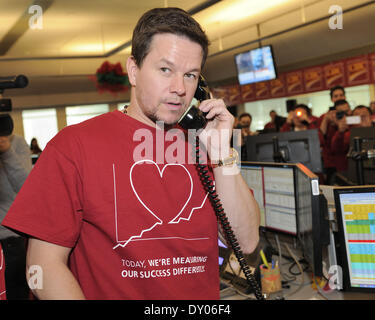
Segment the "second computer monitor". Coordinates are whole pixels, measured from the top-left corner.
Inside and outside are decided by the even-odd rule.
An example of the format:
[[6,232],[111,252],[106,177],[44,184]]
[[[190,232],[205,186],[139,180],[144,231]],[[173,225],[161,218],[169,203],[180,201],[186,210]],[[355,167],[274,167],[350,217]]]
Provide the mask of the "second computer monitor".
[[291,164],[262,163],[256,162],[242,162],[241,167],[241,173],[243,177],[252,191],[260,209],[261,217],[261,226],[267,229],[297,236],[296,200],[295,191],[295,165]]
[[338,261],[339,265],[342,269],[343,281],[343,290],[354,291],[375,292],[375,186],[354,186],[352,187],[343,187],[334,189],[334,193],[338,226]]
[[[268,133],[247,137],[246,143],[247,155],[247,161],[298,163],[302,163],[314,173],[322,173],[322,163],[319,137],[317,129],[311,129],[311,130],[287,132]],[[275,137],[278,144],[279,152],[283,159],[275,161]]]
[[297,237],[301,243],[304,257],[308,263],[315,276],[322,276],[322,265],[323,249],[329,242],[328,236],[329,226],[324,213],[327,209],[321,201],[321,197],[319,188],[318,177],[302,164],[287,164],[259,162],[241,162],[241,173],[243,177],[252,191],[260,209],[261,219],[261,227],[270,232],[278,232]]

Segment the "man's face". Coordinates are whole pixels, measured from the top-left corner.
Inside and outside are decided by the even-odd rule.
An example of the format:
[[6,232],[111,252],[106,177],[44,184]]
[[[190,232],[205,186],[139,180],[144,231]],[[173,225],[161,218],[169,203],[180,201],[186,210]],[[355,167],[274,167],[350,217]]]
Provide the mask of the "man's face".
[[141,67],[137,66],[132,58],[129,58],[127,67],[130,81],[133,87],[132,98],[131,104],[136,106],[139,118],[137,119],[153,126],[156,121],[162,121],[167,125],[172,125],[177,122],[188,107],[194,95],[196,89],[201,68],[203,53],[201,46],[185,37],[167,33],[155,35],[151,43],[149,52],[143,61]]
[[331,100],[333,103],[339,100],[346,100],[345,94],[343,90],[339,89],[337,89],[333,91],[332,94]]
[[276,112],[270,112],[270,114],[269,114],[271,119],[273,120],[271,121],[275,121],[276,115],[277,115]]
[[239,121],[240,124],[242,128],[248,128],[246,129],[250,128],[252,120],[249,116],[243,116]]
[[361,123],[357,126],[362,127],[371,127],[372,125],[371,116],[368,110],[364,108],[358,108],[360,109],[356,109],[353,113],[354,116],[360,116],[361,118]]

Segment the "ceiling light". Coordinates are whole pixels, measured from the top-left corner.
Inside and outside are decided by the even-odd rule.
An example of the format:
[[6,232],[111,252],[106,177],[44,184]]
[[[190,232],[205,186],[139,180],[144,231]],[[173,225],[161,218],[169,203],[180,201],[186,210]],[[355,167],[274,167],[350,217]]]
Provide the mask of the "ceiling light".
[[236,21],[254,16],[263,12],[273,7],[287,3],[294,0],[226,0],[219,3],[212,7],[212,11],[207,10],[208,16],[204,18],[204,23],[207,24],[222,22],[229,22]]

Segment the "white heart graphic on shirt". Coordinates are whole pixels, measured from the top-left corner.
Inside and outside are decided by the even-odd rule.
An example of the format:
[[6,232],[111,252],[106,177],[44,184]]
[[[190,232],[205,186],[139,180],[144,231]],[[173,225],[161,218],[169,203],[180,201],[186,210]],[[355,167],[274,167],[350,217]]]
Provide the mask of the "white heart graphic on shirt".
[[163,174],[166,168],[170,166],[179,166],[183,168],[187,174],[189,178],[190,182],[190,193],[182,207],[176,215],[169,222],[168,220],[168,224],[179,223],[180,219],[178,219],[189,202],[191,198],[193,191],[193,181],[191,176],[189,172],[186,168],[186,167],[181,164],[167,164],[160,170],[159,166],[154,161],[150,160],[139,160],[133,164],[130,170],[130,183],[133,191],[139,201],[146,210],[150,213],[159,221],[157,224],[161,224],[164,222],[154,211],[150,209],[148,205],[144,203],[144,202],[139,195],[133,183],[133,175],[132,177],[133,170],[135,166],[146,162],[153,164],[158,170],[160,177],[163,178]]

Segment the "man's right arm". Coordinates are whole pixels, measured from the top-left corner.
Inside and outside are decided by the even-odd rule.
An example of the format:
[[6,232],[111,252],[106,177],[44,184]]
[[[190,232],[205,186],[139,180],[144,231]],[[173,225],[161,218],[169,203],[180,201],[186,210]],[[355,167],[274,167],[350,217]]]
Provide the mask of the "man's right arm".
[[29,267],[36,265],[42,272],[42,283],[41,287],[36,285],[36,289],[32,289],[32,291],[37,298],[41,300],[80,300],[85,298],[81,289],[77,281],[68,267],[68,259],[71,249],[66,247],[61,246],[33,238],[30,238],[28,243],[26,276],[28,281],[36,275],[28,272],[35,269]]

